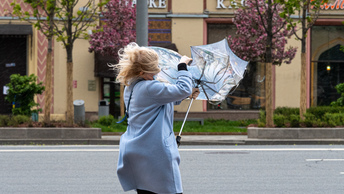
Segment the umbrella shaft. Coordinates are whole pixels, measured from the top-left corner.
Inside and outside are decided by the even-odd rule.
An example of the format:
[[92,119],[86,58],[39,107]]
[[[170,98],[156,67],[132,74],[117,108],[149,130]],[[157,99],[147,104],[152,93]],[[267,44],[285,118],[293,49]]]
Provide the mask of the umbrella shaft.
[[179,136],[181,136],[182,131],[186,120],[190,109],[194,99],[192,98],[190,103],[188,107],[188,109],[185,116],[181,129],[179,133]]

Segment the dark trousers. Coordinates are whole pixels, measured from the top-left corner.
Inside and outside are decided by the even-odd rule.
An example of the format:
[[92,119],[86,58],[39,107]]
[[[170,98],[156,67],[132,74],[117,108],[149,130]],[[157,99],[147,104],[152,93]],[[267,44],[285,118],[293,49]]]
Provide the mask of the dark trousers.
[[[156,194],[156,193],[149,191],[137,189],[137,193],[140,194]],[[181,192],[180,194],[182,194]]]

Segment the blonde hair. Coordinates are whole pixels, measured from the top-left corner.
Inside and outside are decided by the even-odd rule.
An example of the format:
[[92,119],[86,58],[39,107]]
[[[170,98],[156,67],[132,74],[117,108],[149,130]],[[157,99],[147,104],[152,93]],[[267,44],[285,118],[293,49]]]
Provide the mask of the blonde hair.
[[133,42],[128,44],[125,48],[120,49],[118,53],[120,59],[118,64],[114,67],[120,71],[117,77],[117,81],[127,86],[128,86],[134,81],[140,77],[140,72],[147,73],[151,73],[156,74],[160,72],[160,68],[158,66],[158,54],[153,50],[145,47],[141,47],[137,45],[137,44]]

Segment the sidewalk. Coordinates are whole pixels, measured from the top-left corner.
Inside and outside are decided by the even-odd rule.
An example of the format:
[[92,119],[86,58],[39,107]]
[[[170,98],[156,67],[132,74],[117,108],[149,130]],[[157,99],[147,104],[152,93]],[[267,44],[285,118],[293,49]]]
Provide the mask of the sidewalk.
[[[249,127],[246,133],[186,133],[182,134],[181,145],[284,145],[327,144],[340,144],[344,145],[344,128],[263,128]],[[0,128],[0,145],[119,145],[120,138],[122,133],[102,133],[100,128]]]
[[[344,144],[344,139],[260,139],[250,138],[246,135],[182,135],[181,145],[295,145],[316,145],[321,144],[325,145],[330,144],[336,145],[337,144]],[[113,143],[117,145],[119,142],[120,136],[103,136],[102,139],[104,142]]]
[[[327,145],[331,144],[334,145],[344,145],[344,139],[260,139],[250,138],[246,135],[182,135],[181,145],[322,145],[320,144]],[[99,139],[0,139],[0,145],[119,145],[120,135],[104,135]]]
[[[243,145],[247,139],[247,135],[182,135],[181,144],[182,145],[234,145],[238,144]],[[111,142],[117,144],[119,143],[120,136],[102,136],[102,140],[105,142]]]

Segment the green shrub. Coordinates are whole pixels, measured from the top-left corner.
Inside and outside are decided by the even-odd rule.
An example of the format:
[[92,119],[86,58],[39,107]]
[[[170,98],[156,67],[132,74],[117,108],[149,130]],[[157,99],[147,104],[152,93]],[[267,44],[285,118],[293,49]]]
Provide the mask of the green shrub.
[[328,113],[344,113],[344,107],[336,106],[337,107],[325,106],[319,106],[317,107],[309,107],[311,108],[307,109],[307,113],[313,114],[314,115],[316,119],[318,119],[322,120],[325,114]]
[[313,114],[309,113],[306,112],[304,115],[305,118],[303,122],[306,126],[307,127],[313,127],[311,126],[315,125],[316,121],[316,118]]
[[289,118],[290,122],[290,126],[293,127],[299,127],[300,125],[300,116],[295,114],[291,114],[293,115],[290,115],[290,120]]
[[278,114],[274,114],[273,117],[274,123],[276,126],[277,127],[281,127],[285,126],[285,122],[286,118],[284,115]]
[[341,126],[343,125],[343,121],[344,113],[327,113],[324,115],[324,119],[326,123],[327,124],[332,127],[337,126]]
[[259,113],[258,126],[259,127],[265,127],[266,123],[266,111],[261,109]]
[[337,93],[341,95],[336,101],[331,102],[331,106],[344,106],[344,83],[342,83],[335,86],[335,87],[337,91]]
[[31,121],[30,117],[29,117],[25,115],[15,115],[11,117],[8,123],[8,126],[11,126],[16,127],[21,124],[29,122],[31,122]]
[[5,115],[0,115],[0,127],[3,127],[7,126],[10,119],[9,116]]
[[24,115],[31,116],[31,114],[37,112],[41,111],[41,109],[33,110],[32,108],[36,106],[37,107],[40,105],[34,101],[34,97],[36,94],[40,94],[44,91],[44,87],[41,82],[37,84],[37,78],[38,77],[33,74],[29,76],[22,76],[19,74],[12,74],[10,77],[10,83],[6,85],[9,89],[8,90],[8,94],[5,98],[10,104],[15,103],[15,107],[11,110],[14,115]]
[[290,119],[290,116],[293,115],[299,115],[299,108],[283,107],[277,107],[274,112],[274,114],[278,114],[283,115],[287,118]]
[[114,121],[114,117],[111,115],[107,115],[109,116],[103,116],[99,118],[98,123],[104,126],[110,126]]

